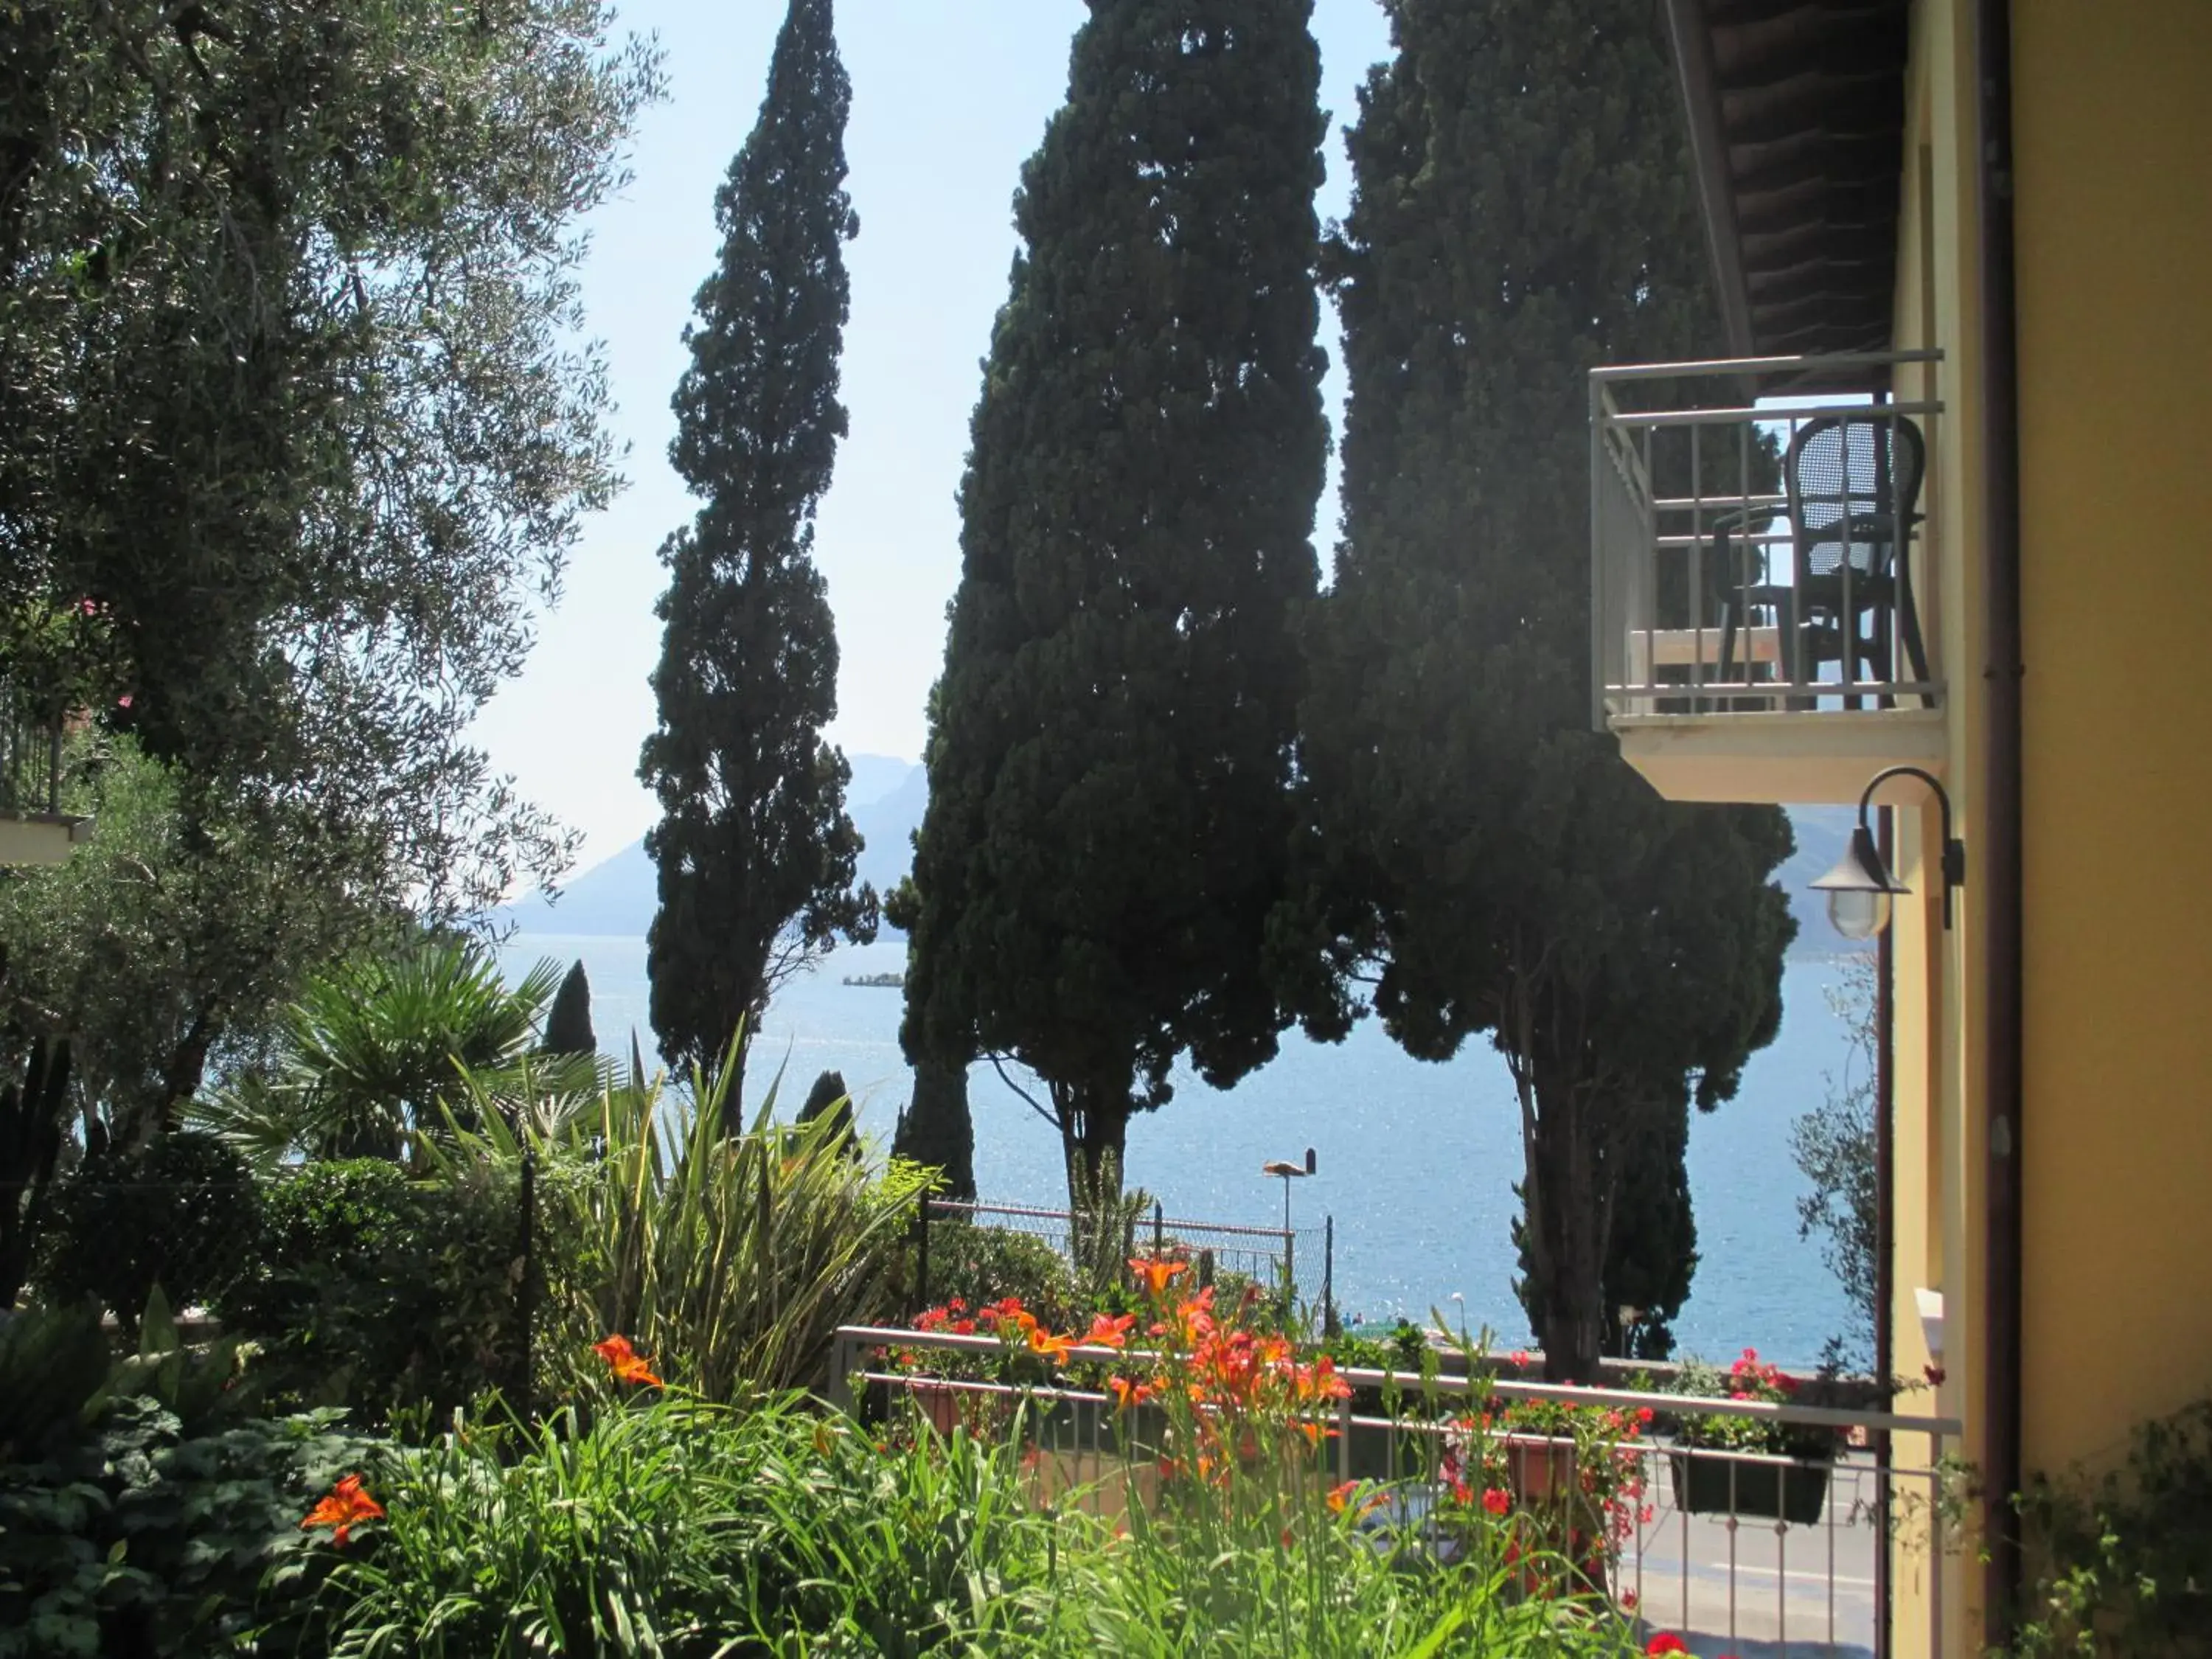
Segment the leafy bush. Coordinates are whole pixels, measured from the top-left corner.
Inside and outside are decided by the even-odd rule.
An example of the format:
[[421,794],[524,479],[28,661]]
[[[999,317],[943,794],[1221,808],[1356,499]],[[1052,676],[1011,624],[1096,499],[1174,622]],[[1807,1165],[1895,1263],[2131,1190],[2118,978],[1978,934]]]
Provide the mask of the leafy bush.
[[[1044,1238],[1012,1230],[958,1220],[935,1219],[930,1224],[928,1302],[939,1304],[957,1299],[974,1308],[1012,1296],[1051,1324],[1073,1322],[1082,1303],[1075,1277],[1064,1255]],[[921,1311],[915,1306],[904,1310],[910,1315]]]
[[[515,1170],[457,1162],[432,1181],[411,1180],[398,1165],[374,1158],[311,1164],[270,1186],[265,1202],[264,1244],[256,1264],[217,1304],[227,1329],[259,1342],[273,1387],[298,1401],[353,1404],[374,1419],[419,1406],[439,1416],[493,1389],[514,1390],[522,1354],[520,1302],[520,1195]],[[533,1231],[533,1259],[542,1277],[563,1253],[562,1209],[542,1188]],[[550,1344],[553,1321],[541,1304],[539,1336]]]
[[218,1297],[231,1285],[257,1248],[260,1225],[258,1196],[245,1162],[219,1139],[186,1129],[165,1134],[137,1156],[110,1150],[90,1155],[58,1190],[44,1237],[39,1286],[52,1300],[95,1299],[128,1325],[134,1324],[157,1283],[179,1310]]
[[2203,1652],[2206,1632],[2212,1629],[2212,1401],[2206,1400],[2175,1415],[2137,1426],[2125,1466],[2097,1480],[2081,1474],[2035,1480],[2020,1500],[2032,1570],[2015,1653],[2025,1659],[2050,1655],[2112,1656],[2114,1659],[2157,1659]]
[[114,1406],[94,1437],[52,1450],[41,1462],[0,1466],[0,1534],[8,1540],[0,1581],[0,1659],[60,1659],[60,1656],[199,1656],[216,1652],[292,1653],[325,1561],[312,1550],[299,1522],[316,1494],[364,1457],[362,1443],[337,1431],[335,1413],[240,1423],[206,1436],[187,1437],[179,1418],[156,1400],[139,1397]]

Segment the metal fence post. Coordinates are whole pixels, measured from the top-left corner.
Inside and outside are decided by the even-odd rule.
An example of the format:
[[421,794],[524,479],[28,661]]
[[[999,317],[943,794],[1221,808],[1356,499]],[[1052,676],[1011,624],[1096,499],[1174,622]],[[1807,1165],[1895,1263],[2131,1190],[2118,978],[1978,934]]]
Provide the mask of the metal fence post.
[[1164,1207],[1161,1200],[1156,1200],[1153,1207],[1153,1241],[1152,1254],[1155,1260],[1163,1256],[1164,1252]]
[[927,1308],[930,1304],[929,1286],[930,1279],[930,1195],[926,1190],[918,1200],[916,1223],[917,1275],[916,1298],[918,1306]]
[[518,1414],[526,1421],[532,1411],[533,1378],[532,1332],[535,1296],[534,1231],[536,1167],[534,1152],[525,1146],[520,1164],[518,1206],[518,1280],[516,1287],[516,1317],[518,1328],[518,1370],[516,1386]]
[[1334,1231],[1333,1213],[1324,1217],[1324,1263],[1322,1295],[1324,1337],[1334,1338],[1340,1333],[1333,1293]]

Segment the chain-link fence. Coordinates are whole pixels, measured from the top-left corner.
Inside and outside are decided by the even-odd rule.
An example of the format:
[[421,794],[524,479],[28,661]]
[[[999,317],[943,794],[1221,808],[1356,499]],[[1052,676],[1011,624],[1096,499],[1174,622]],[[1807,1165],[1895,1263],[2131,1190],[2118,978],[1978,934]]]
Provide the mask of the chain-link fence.
[[1069,1210],[927,1198],[918,1206],[915,1223],[918,1307],[958,1296],[973,1304],[1024,1289],[1048,1261],[1055,1264],[1079,1285],[1100,1279],[1126,1280],[1128,1258],[1146,1255],[1185,1262],[1194,1285],[1237,1289],[1255,1285],[1263,1296],[1284,1298],[1319,1327],[1334,1328],[1333,1217],[1318,1228],[1300,1230],[1249,1226],[1168,1216],[1158,1201],[1145,1211],[1127,1208],[1099,1218]]

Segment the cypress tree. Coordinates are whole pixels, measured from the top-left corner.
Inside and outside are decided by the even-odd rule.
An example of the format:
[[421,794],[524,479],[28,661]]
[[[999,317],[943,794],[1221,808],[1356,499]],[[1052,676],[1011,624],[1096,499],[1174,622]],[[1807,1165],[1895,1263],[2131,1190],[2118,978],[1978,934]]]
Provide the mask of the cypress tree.
[[550,1055],[595,1055],[599,1049],[591,1018],[590,988],[584,965],[580,959],[574,962],[559,987],[547,1015],[542,1051]]
[[693,357],[672,400],[679,425],[670,460],[702,503],[692,525],[675,532],[660,550],[672,580],[656,610],[665,626],[663,657],[653,678],[660,722],[644,746],[639,775],[658,794],[663,816],[646,841],[658,869],[659,906],[648,936],[651,1021],[671,1064],[716,1065],[740,1031],[750,1035],[777,984],[844,939],[873,939],[876,897],[854,880],[861,841],[843,806],[849,765],[819,734],[836,714],[836,645],[823,582],[811,558],[814,520],[848,417],[838,400],[838,360],[849,296],[841,246],[858,231],[842,182],[849,84],[836,50],[831,0],[792,0],[776,42],[764,105],[715,199],[723,241],[719,266],[696,295],[697,319],[684,334]]
[[1024,170],[1014,213],[1023,245],[994,331],[961,492],[963,564],[928,740],[930,795],[903,920],[912,939],[903,1040],[910,1059],[954,1066],[979,1054],[1016,1057],[1041,1077],[1076,1191],[1120,1162],[1130,1114],[1167,1101],[1170,1064],[1183,1054],[1209,1082],[1227,1084],[1272,1056],[1285,1024],[1261,969],[1263,933],[1285,879],[1292,733],[1302,672],[1290,621],[1317,582],[1310,534],[1326,456],[1315,279],[1322,118],[1309,0],[1094,0],[1073,46],[1068,96]]
[[939,1170],[942,1176],[938,1194],[956,1202],[973,1203],[978,1196],[974,1170],[974,1133],[967,1096],[967,1068],[926,1061],[916,1066],[911,1103],[898,1116],[891,1149],[892,1155]]
[[846,1136],[844,1149],[848,1156],[858,1157],[860,1150],[854,1132],[854,1127],[853,1108],[848,1086],[840,1071],[830,1069],[818,1073],[795,1119],[799,1125],[811,1124],[827,1115],[832,1132]]
[[[1305,890],[1279,919],[1277,941],[1310,1030],[1339,1036],[1356,1014],[1352,984],[1371,975],[1371,1006],[1410,1054],[1441,1060],[1482,1033],[1504,1054],[1516,1087],[1524,1144],[1524,1293],[1553,1377],[1592,1376],[1612,1316],[1604,1285],[1624,1187],[1678,1177],[1674,1160],[1647,1155],[1685,1113],[1733,1097],[1747,1056],[1778,1030],[1782,957],[1794,927],[1770,875],[1791,845],[1779,811],[1666,804],[1589,726],[1586,371],[1598,363],[1698,356],[1713,331],[1680,114],[1663,40],[1645,0],[1388,0],[1397,57],[1370,76],[1350,145],[1356,197],[1328,267],[1345,323],[1350,387],[1337,582],[1316,621],[1305,734]],[[1679,1257],[1695,1236],[1677,1223],[1636,1229]]]

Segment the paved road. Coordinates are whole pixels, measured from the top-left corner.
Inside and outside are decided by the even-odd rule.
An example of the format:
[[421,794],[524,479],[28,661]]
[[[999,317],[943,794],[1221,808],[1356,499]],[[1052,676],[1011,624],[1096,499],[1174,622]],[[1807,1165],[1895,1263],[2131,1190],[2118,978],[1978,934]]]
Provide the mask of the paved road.
[[1620,1566],[1617,1587],[1650,1628],[1680,1632],[1699,1656],[1736,1655],[1737,1658],[1862,1659],[1873,1652],[1875,1628],[1874,1526],[1858,1500],[1870,1501],[1875,1491],[1870,1459],[1856,1453],[1838,1462],[1821,1518],[1816,1525],[1784,1527],[1764,1518],[1726,1519],[1677,1513],[1663,1487],[1655,1519],[1631,1545]]

